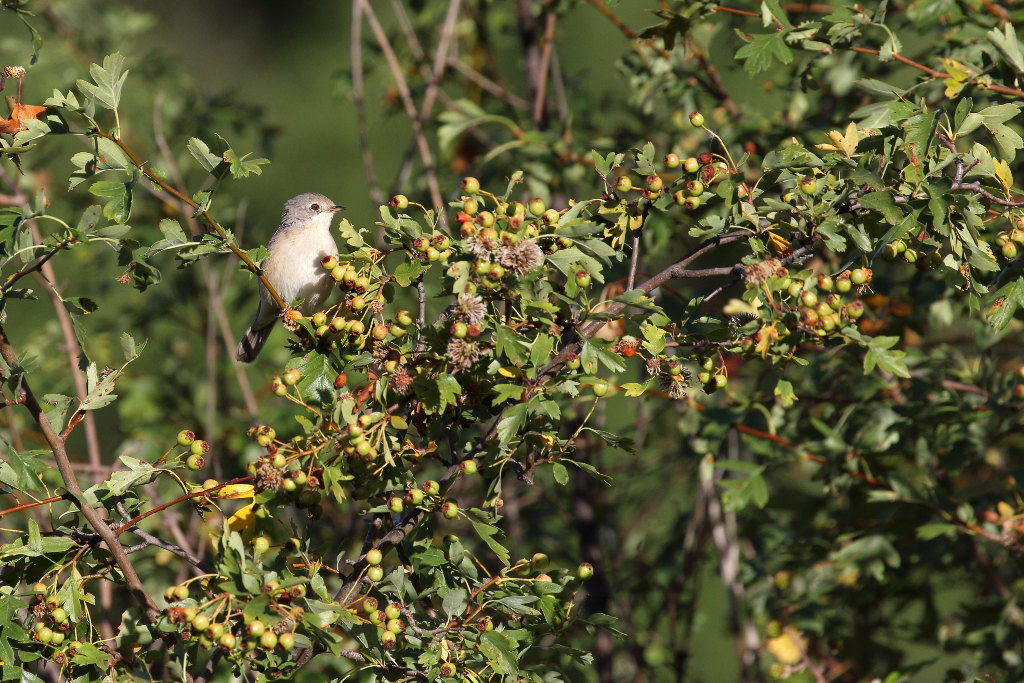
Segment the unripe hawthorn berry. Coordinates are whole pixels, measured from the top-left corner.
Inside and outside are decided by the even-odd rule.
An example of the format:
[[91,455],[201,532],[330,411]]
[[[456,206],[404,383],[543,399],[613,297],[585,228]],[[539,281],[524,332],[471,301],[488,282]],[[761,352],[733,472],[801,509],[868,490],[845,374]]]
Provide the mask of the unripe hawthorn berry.
[[447,678],[454,677],[457,670],[456,665],[450,662],[445,662],[440,665],[439,670],[439,676]]
[[701,165],[697,158],[693,157],[688,157],[683,163],[683,168],[686,172],[691,174],[695,173],[699,170]]
[[295,385],[299,381],[301,377],[300,371],[296,368],[290,368],[284,373],[282,377],[284,384],[291,386]]
[[405,495],[405,500],[414,505],[419,505],[423,501],[425,494],[422,490],[413,488],[408,490]]
[[844,310],[848,318],[855,320],[863,316],[864,310],[864,305],[862,301],[857,300],[847,304]]
[[848,293],[852,288],[851,274],[847,271],[844,271],[837,276],[835,280],[835,287],[837,292],[841,293]]
[[368,597],[363,601],[361,606],[364,612],[370,614],[378,610],[378,600],[373,597]]
[[477,199],[472,197],[469,197],[464,200],[462,207],[464,213],[470,216],[477,214],[479,210],[479,203]]
[[46,644],[51,642],[54,633],[53,630],[45,626],[35,632],[34,637],[38,642]]
[[466,337],[468,333],[468,326],[465,322],[457,321],[450,326],[450,332],[453,337],[461,339]]
[[593,576],[594,570],[593,566],[587,562],[583,562],[578,566],[577,571],[577,578],[584,580],[591,578]]
[[371,623],[376,625],[381,624],[386,622],[386,614],[381,610],[377,609],[369,613],[367,618]]
[[817,276],[817,287],[823,291],[830,291],[833,287],[833,280],[828,274],[822,273]]
[[334,256],[325,256],[320,261],[322,268],[328,271],[334,271],[338,266],[338,259]]
[[68,622],[68,614],[66,610],[60,607],[57,607],[50,612],[49,616],[52,622],[58,624],[62,624]]
[[805,194],[812,195],[817,191],[818,187],[817,181],[812,176],[806,176],[800,180],[799,189]]
[[441,514],[447,519],[453,519],[457,517],[459,512],[459,507],[454,501],[445,501],[440,507]]
[[495,218],[494,214],[488,211],[482,211],[476,216],[475,221],[476,224],[485,229],[491,229],[495,222]]
[[861,286],[870,283],[872,275],[871,269],[867,268],[857,268],[850,272],[850,280],[854,285]]
[[819,318],[823,318],[830,315],[834,310],[829,306],[827,302],[823,301],[819,301],[814,307],[815,312],[818,314]]
[[664,184],[662,179],[657,175],[654,174],[647,176],[645,180],[647,188],[651,193],[659,193],[663,190]]
[[387,621],[385,628],[396,635],[402,633],[406,627],[404,620],[397,618],[392,618]]
[[382,567],[378,565],[376,565],[368,568],[366,575],[369,580],[375,583],[381,581],[384,576],[384,571]]
[[397,636],[394,632],[384,629],[380,631],[379,637],[381,642],[384,647],[389,649],[397,646]]
[[800,295],[801,303],[805,306],[809,308],[813,307],[817,304],[818,300],[817,295],[813,291],[809,290],[804,290]]
[[271,650],[277,646],[278,642],[278,636],[271,630],[266,630],[259,638],[259,645],[266,650]]
[[633,189],[632,180],[627,176],[623,175],[616,178],[614,185],[615,191],[621,193],[626,193]]
[[582,362],[577,354],[570,354],[567,358],[565,362],[566,367],[571,370],[578,370]]
[[549,559],[548,555],[542,552],[537,552],[532,557],[530,561],[532,566],[537,569],[545,569],[549,564]]
[[209,628],[211,621],[209,616],[202,614],[197,614],[190,622],[194,631],[199,632],[204,632]]
[[407,310],[400,310],[396,312],[396,322],[400,325],[404,327],[410,326],[413,322],[413,318]]
[[469,459],[459,463],[458,467],[461,472],[466,475],[473,475],[477,473],[478,469],[478,462],[474,459]]
[[404,509],[404,501],[402,497],[395,496],[388,499],[387,504],[388,509],[393,513],[401,513]]
[[285,478],[281,485],[282,489],[287,493],[291,493],[295,492],[298,488],[297,484],[294,480],[290,478]]
[[433,496],[438,495],[440,491],[440,486],[438,482],[434,480],[427,480],[423,482],[421,487],[424,492],[428,495]]
[[594,396],[598,397],[602,397],[606,395],[609,389],[609,385],[607,381],[598,379],[594,382],[591,387]]
[[447,249],[451,242],[449,236],[442,234],[435,234],[431,240],[435,248],[442,252]]
[[533,198],[528,205],[528,209],[531,214],[536,217],[542,216],[546,209],[544,201],[539,198]]
[[556,210],[552,208],[548,208],[543,214],[543,218],[546,223],[551,226],[554,226],[558,224],[560,217],[560,213]]
[[205,464],[205,460],[204,456],[197,454],[190,454],[186,460],[186,467],[192,471],[198,471],[203,468]]
[[265,536],[258,536],[252,539],[252,545],[253,551],[257,554],[263,554],[269,551],[270,547],[270,539]]
[[202,455],[206,453],[211,449],[208,442],[204,440],[195,440],[190,446],[190,453],[197,455]]
[[710,372],[706,371],[701,371],[697,376],[698,382],[703,385],[707,385],[710,384],[712,376]]
[[391,602],[384,609],[385,615],[390,621],[401,617],[402,604],[395,602]]
[[1004,258],[1008,259],[1012,259],[1017,257],[1018,251],[1017,244],[1011,241],[1003,245],[1001,249],[1001,254]]
[[195,440],[196,436],[194,432],[185,428],[179,432],[177,436],[177,442],[180,446],[185,447],[191,446],[191,445]]
[[480,189],[480,182],[474,177],[464,177],[461,182],[461,187],[467,194],[474,195],[478,193]]
[[66,636],[62,631],[57,630],[53,632],[50,640],[50,644],[58,647],[63,644]]
[[372,548],[365,554],[365,559],[367,563],[372,566],[378,565],[382,562],[383,556],[382,551],[376,548]]
[[672,196],[675,204],[679,206],[684,206],[687,196],[684,190],[677,190]]
[[575,276],[575,284],[579,287],[583,288],[588,287],[591,283],[591,277],[589,273],[585,270],[580,270],[576,271]]
[[278,647],[286,651],[292,649],[295,643],[295,637],[293,633],[289,632],[285,632],[278,637]]
[[225,650],[232,650],[236,647],[237,639],[231,632],[226,632],[219,638],[218,642],[219,646]]
[[176,585],[173,590],[174,599],[177,601],[183,601],[189,597],[189,590],[187,586],[183,585]]
[[726,375],[722,374],[715,374],[712,379],[712,383],[715,388],[720,389],[725,387],[728,383],[728,379]]
[[280,469],[284,468],[287,464],[287,459],[284,454],[279,453],[275,453],[270,461],[273,467]]
[[702,128],[704,125],[704,119],[703,115],[699,112],[693,112],[689,114],[689,120],[692,126],[698,128]]
[[407,209],[409,205],[409,200],[405,195],[397,194],[390,198],[389,203],[392,207],[396,209],[401,211]]
[[674,169],[679,167],[681,163],[680,157],[674,153],[666,154],[663,160],[664,164],[667,168]]
[[683,207],[689,210],[694,210],[699,207],[701,202],[699,197],[689,196],[684,199]]
[[249,636],[257,638],[267,631],[266,626],[261,620],[256,619],[252,621],[247,625],[246,630]]
[[705,186],[700,180],[689,180],[684,183],[684,188],[688,196],[694,197],[698,197],[704,192]]

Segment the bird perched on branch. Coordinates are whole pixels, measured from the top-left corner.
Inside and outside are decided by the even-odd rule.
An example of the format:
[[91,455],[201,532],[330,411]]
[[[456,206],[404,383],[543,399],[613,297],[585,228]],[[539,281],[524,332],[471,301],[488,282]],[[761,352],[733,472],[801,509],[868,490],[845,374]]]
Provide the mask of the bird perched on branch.
[[[339,251],[330,231],[333,214],[344,208],[322,194],[306,193],[292,198],[285,203],[280,224],[267,246],[268,255],[261,265],[261,271],[286,305],[299,297],[303,300],[300,311],[307,315],[317,310],[325,303],[335,283],[321,264],[323,258],[336,256]],[[237,346],[236,359],[248,363],[254,360],[266,342],[282,309],[261,281],[259,288],[259,306],[253,321]]]

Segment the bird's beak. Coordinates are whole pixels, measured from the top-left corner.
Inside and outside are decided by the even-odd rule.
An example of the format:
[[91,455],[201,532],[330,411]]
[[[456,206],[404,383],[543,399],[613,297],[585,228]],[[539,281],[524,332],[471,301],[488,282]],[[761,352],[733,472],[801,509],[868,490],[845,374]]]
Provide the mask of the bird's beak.
[[341,205],[334,205],[328,209],[329,212],[334,213],[335,213],[339,211],[345,210],[346,207]]

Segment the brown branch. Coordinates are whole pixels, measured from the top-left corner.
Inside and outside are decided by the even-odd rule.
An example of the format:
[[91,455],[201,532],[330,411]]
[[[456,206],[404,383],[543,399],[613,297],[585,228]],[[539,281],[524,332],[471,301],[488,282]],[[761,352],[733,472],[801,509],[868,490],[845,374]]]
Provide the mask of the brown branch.
[[[226,232],[207,210],[203,210],[201,216],[216,231],[230,251],[236,255],[261,282],[281,309],[287,308],[287,304],[280,296],[258,266],[236,245],[230,242]],[[117,145],[129,158],[135,167],[139,169],[146,177],[179,200],[194,209],[199,209],[200,205],[173,187],[147,168],[119,138],[98,129],[92,129],[90,133],[106,139]]]
[[119,535],[133,527],[146,518],[184,501],[210,494],[227,486],[245,482],[254,479],[253,474],[248,476],[236,478],[209,488],[182,495],[171,501],[151,509],[137,516],[118,526],[114,533]]
[[19,511],[53,503],[62,500],[64,496],[53,496],[53,497],[21,504],[0,511],[0,518]]
[[542,129],[545,118],[545,110],[547,87],[554,42],[554,32],[557,18],[555,12],[549,11],[546,15],[545,31],[543,37],[537,77],[537,82],[532,111],[532,119],[535,126]]
[[67,246],[71,242],[68,240],[64,240],[55,247],[48,251],[35,262],[24,266],[10,276],[0,288],[0,295],[6,294],[13,285],[21,278],[31,273],[41,270],[54,255]]
[[447,221],[444,205],[437,178],[435,162],[408,85],[395,52],[372,7],[366,0],[356,0],[355,4],[359,5],[366,18],[389,67],[405,111],[411,122],[414,137],[424,169],[432,203],[439,220],[446,225]]
[[[43,435],[55,459],[58,471],[73,501],[94,530],[105,543],[117,566],[121,570],[132,596],[143,608],[148,621],[153,621],[159,616],[159,609],[144,587],[131,561],[114,533],[99,513],[85,502],[84,495],[73,470],[63,441],[54,430],[35,397],[27,380],[23,378],[20,385],[26,396],[26,406]],[[18,362],[17,355],[11,345],[5,329],[0,324],[0,355],[8,365],[12,366]]]

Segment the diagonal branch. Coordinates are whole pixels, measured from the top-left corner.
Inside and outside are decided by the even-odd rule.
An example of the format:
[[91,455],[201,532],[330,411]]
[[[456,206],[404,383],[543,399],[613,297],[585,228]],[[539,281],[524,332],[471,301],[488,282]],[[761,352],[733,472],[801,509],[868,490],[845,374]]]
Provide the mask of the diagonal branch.
[[[64,442],[54,430],[43,411],[26,379],[22,378],[21,389],[25,394],[25,405],[42,433],[47,444],[54,456],[59,473],[74,503],[92,527],[108,547],[115,563],[124,576],[132,597],[143,607],[146,616],[151,622],[159,616],[159,609],[146,590],[125,550],[110,527],[106,523],[98,511],[89,506],[85,501],[83,493],[71,465]],[[0,324],[0,355],[9,366],[17,364],[18,358],[10,342],[5,329]]]

